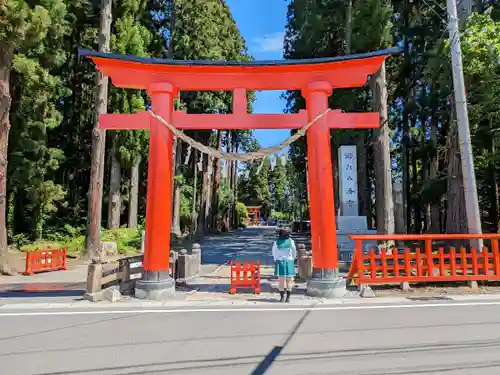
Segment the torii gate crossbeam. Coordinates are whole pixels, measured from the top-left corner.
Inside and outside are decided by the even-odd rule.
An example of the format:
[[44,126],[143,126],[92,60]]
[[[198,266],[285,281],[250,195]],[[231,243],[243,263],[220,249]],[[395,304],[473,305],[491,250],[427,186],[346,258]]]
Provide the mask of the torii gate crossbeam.
[[[146,89],[151,97],[153,111],[177,128],[194,130],[211,129],[298,129],[328,109],[328,98],[335,88],[360,87],[366,83],[368,76],[377,72],[386,58],[399,50],[394,48],[373,53],[333,58],[254,62],[194,61],[151,59],[80,50],[79,54],[91,58],[102,73],[110,76],[115,87]],[[308,282],[308,293],[313,296],[336,297],[345,294],[345,281],[338,276],[338,254],[335,226],[334,193],[330,139],[330,129],[349,128],[365,129],[380,127],[379,113],[343,113],[337,110],[329,112],[309,128],[307,134],[310,207],[313,257],[313,277]],[[143,280],[137,283],[136,296],[140,298],[157,299],[173,292],[175,283],[169,276],[172,180],[172,133],[162,124],[144,111],[133,114],[111,114],[101,115],[100,128],[118,130],[148,129],[150,133],[146,219],[146,232]],[[306,100],[306,109],[296,114],[247,114],[246,90],[301,90]],[[202,114],[189,114],[173,110],[173,100],[180,91],[191,91],[196,90],[233,90],[233,113],[224,115]]]

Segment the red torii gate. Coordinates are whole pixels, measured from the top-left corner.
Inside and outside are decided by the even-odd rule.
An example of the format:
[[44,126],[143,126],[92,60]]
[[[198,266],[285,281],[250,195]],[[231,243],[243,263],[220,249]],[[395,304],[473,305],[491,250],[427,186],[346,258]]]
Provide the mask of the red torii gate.
[[252,220],[251,218],[250,222],[253,222],[254,225],[258,225],[259,224],[260,214],[260,210],[261,206],[247,206],[247,209],[249,216],[252,215]]
[[[368,76],[377,72],[387,57],[398,52],[398,47],[375,52],[341,57],[298,60],[248,62],[218,61],[196,61],[143,58],[79,49],[79,55],[90,57],[102,73],[110,77],[115,87],[147,90],[151,98],[152,110],[178,129],[298,129],[328,109],[328,99],[333,89],[360,87],[366,83]],[[175,290],[175,284],[169,275],[170,236],[172,208],[172,133],[159,121],[144,111],[133,114],[105,114],[100,117],[100,127],[104,129],[121,130],[149,129],[150,133],[144,262],[144,277],[136,286],[136,297],[155,299],[162,298]],[[345,281],[338,276],[338,254],[335,226],[334,193],[330,139],[330,129],[349,128],[364,129],[380,127],[379,113],[344,113],[337,110],[328,112],[307,130],[310,207],[313,257],[313,277],[308,282],[307,290],[310,295],[331,297],[343,295],[345,291]],[[247,114],[247,90],[301,90],[306,100],[306,109],[296,114]],[[205,91],[233,90],[233,113],[224,115],[214,114],[190,114],[173,110],[173,100],[180,91]]]

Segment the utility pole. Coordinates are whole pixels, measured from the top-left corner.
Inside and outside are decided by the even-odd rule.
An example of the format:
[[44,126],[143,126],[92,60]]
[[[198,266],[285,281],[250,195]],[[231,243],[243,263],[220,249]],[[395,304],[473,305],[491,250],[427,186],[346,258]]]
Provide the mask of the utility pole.
[[[471,142],[468,114],[464,81],[459,26],[456,3],[455,0],[447,0],[448,22],[449,35],[451,47],[451,53],[452,69],[455,103],[461,158],[464,191],[468,229],[470,234],[478,234],[482,233],[481,226],[481,218],[479,208]],[[478,250],[482,250],[482,240],[470,242],[476,244]]]

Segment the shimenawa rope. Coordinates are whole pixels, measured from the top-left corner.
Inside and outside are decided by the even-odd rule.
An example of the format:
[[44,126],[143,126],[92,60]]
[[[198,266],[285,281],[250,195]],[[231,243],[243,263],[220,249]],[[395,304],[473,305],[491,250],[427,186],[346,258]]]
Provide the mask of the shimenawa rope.
[[244,154],[238,153],[230,153],[222,151],[216,149],[202,144],[187,135],[182,131],[176,128],[160,116],[152,111],[148,110],[149,114],[164,125],[177,137],[193,148],[214,158],[236,161],[246,162],[258,159],[262,159],[269,155],[276,153],[280,151],[294,142],[306,134],[307,130],[316,122],[327,114],[331,110],[328,109],[318,115],[294,134],[276,146],[263,148],[257,151]]

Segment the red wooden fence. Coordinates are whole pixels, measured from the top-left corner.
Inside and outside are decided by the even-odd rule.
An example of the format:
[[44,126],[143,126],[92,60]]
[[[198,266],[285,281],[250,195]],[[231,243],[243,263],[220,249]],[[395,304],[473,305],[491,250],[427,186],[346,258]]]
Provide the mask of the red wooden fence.
[[43,250],[37,249],[35,250],[26,252],[26,258],[25,275],[32,275],[35,273],[48,271],[61,270],[65,270],[67,269],[66,265],[67,259],[66,249],[53,249]]
[[[359,284],[386,284],[408,282],[407,283],[473,281],[500,281],[500,257],[498,240],[500,239],[500,234],[481,234],[477,235],[467,234],[427,234],[425,235],[349,235],[356,243],[353,261],[349,270],[348,279],[354,280]],[[363,251],[363,241],[423,241],[423,247],[412,247],[385,249],[372,248],[367,252]],[[484,246],[480,249],[473,247],[438,247],[433,245],[433,241],[456,240],[477,240],[482,239],[488,241],[490,246]]]
[[255,262],[253,261],[244,261],[242,264],[238,261],[230,261],[230,294],[235,294],[238,288],[248,288],[253,289],[255,294],[260,294],[260,261]]

